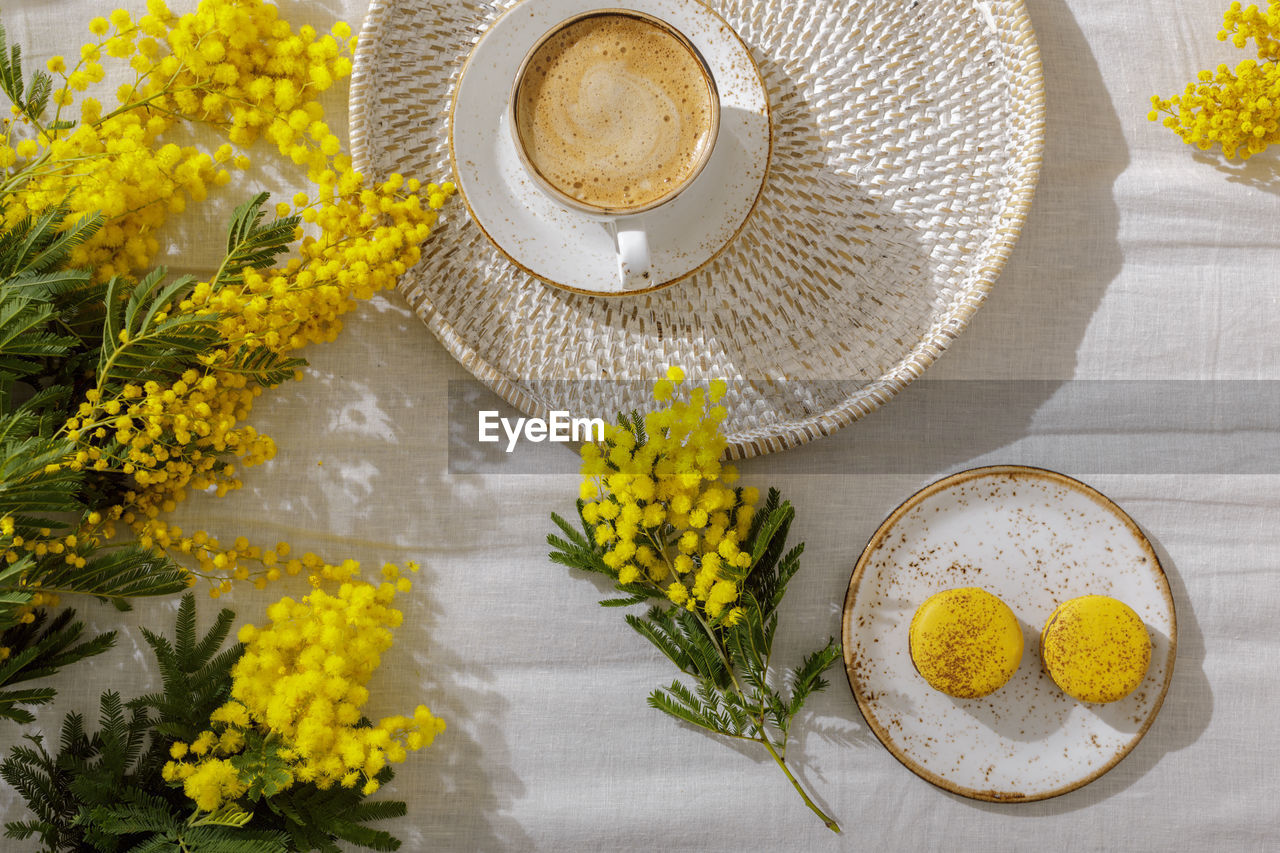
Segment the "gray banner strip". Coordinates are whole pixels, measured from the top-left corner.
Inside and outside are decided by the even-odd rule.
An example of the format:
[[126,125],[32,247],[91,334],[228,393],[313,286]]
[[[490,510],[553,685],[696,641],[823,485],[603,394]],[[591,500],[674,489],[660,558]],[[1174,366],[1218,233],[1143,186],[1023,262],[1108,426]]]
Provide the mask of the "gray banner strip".
[[[891,402],[831,437],[749,463],[759,474],[931,474],[964,464],[1028,464],[1076,474],[1280,474],[1280,380],[923,380],[912,384]],[[455,474],[569,474],[579,469],[576,444],[529,440],[523,430],[513,440],[512,433],[522,415],[477,381],[449,382],[449,472]],[[828,397],[837,390],[847,393],[855,382],[794,382],[794,397]],[[564,399],[610,398],[609,389],[578,387]],[[495,413],[486,416],[492,441],[480,442],[481,412]],[[568,419],[589,417],[587,413],[565,412],[559,432],[568,431]]]

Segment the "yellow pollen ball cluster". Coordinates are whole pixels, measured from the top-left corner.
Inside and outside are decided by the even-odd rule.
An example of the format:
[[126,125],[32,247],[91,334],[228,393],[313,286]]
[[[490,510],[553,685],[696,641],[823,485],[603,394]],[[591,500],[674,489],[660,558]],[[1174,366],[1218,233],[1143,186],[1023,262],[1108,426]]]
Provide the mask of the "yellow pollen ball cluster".
[[[72,254],[71,265],[90,267],[97,282],[147,268],[159,250],[156,231],[172,215],[232,178],[227,168],[250,165],[242,150],[264,136],[282,156],[303,167],[311,189],[276,207],[277,216],[299,216],[296,251],[283,267],[268,270],[222,269],[190,290],[168,313],[216,317],[223,346],[204,354],[178,381],[125,383],[101,379],[62,430],[78,444],[66,467],[124,477],[119,504],[101,510],[105,517],[77,532],[88,547],[113,536],[116,521],[131,529],[146,548],[192,557],[195,573],[209,579],[214,597],[230,589],[232,580],[250,580],[259,586],[284,574],[305,571],[314,581],[350,578],[349,564],[332,564],[310,554],[289,560],[286,547],[226,546],[204,531],[185,532],[163,520],[193,489],[222,495],[241,486],[236,471],[273,458],[275,443],[244,422],[264,387],[247,379],[239,365],[258,349],[282,358],[339,335],[344,315],[412,267],[455,185],[426,183],[394,174],[372,183],[355,171],[327,122],[317,96],[350,74],[355,40],[349,25],[339,22],[326,34],[306,25],[295,29],[263,0],[202,0],[193,13],[177,16],[160,0],[148,0],[145,14],[136,19],[124,9],[90,22],[94,40],[80,48],[78,61],[53,56],[45,66],[55,78],[54,115],[39,118],[16,112],[0,139],[0,180],[20,180],[20,201],[4,210],[7,227],[26,215],[64,209],[68,224],[95,212],[103,218],[102,227]],[[109,111],[83,91],[104,78],[110,60],[127,65],[133,79],[116,93],[119,106]],[[228,140],[210,153],[166,140],[188,124],[209,126]],[[29,547],[53,548],[58,542],[32,539]],[[27,125],[28,139],[13,135],[19,125]],[[70,121],[78,99],[79,122]]]
[[[17,535],[14,516],[7,514],[0,518],[0,553],[5,561],[1,566],[14,564],[27,555],[42,557],[48,555],[62,556],[68,564],[81,568],[86,561],[76,552],[81,543],[76,535],[55,536],[49,529],[41,529],[41,537],[30,538]],[[30,596],[25,602],[13,609],[11,618],[15,624],[29,625],[36,621],[36,610],[43,607],[54,608],[62,602],[59,593],[41,590],[39,581],[29,582],[23,578],[18,580],[19,595],[25,594]],[[0,646],[0,661],[8,660],[11,651],[8,647]]]
[[397,593],[409,590],[410,582],[390,563],[383,568],[384,581],[376,585],[361,581],[343,583],[335,595],[316,589],[299,601],[285,597],[268,608],[269,626],[246,626],[239,634],[247,649],[232,670],[232,700],[211,715],[211,728],[189,743],[175,743],[163,772],[166,779],[179,783],[201,810],[211,811],[243,794],[247,787],[228,759],[243,749],[249,730],[272,734],[284,745],[278,754],[287,761],[292,781],[313,783],[320,788],[362,785],[363,794],[372,794],[380,785],[374,777],[388,764],[403,762],[409,752],[428,746],[446,725],[420,704],[411,715],[388,716],[371,726],[361,724],[362,708],[370,696],[366,684],[379,666],[381,654],[392,646],[392,629],[402,623],[402,612],[391,606]]
[[[171,214],[183,211],[189,201],[203,201],[210,188],[230,182],[229,163],[245,168],[249,161],[226,145],[212,153],[165,140],[165,134],[184,122],[199,122],[221,130],[232,145],[246,146],[265,133],[286,156],[307,167],[313,182],[334,164],[338,172],[349,168],[349,160],[329,161],[341,146],[325,124],[317,96],[351,71],[354,40],[346,23],[323,35],[306,26],[295,32],[272,5],[258,0],[203,0],[194,13],[177,16],[160,0],[148,0],[146,13],[135,21],[125,9],[90,23],[95,40],[81,47],[79,61],[69,68],[64,57],[53,57],[46,65],[60,85],[54,92],[55,113],[49,122],[28,119],[37,135],[0,149],[0,167],[22,160],[36,166],[34,179],[24,191],[29,211],[44,211],[66,202],[72,218],[100,212],[109,224],[72,254],[73,265],[93,267],[99,280],[145,268],[160,247],[153,233]],[[106,57],[128,66],[133,79],[116,90],[117,108],[106,112],[98,99],[79,94],[104,79]],[[68,121],[79,97],[79,121],[71,128],[59,126]]]
[[[48,528],[39,528],[33,537],[18,534],[17,521],[11,513],[0,516],[0,553],[3,557],[0,569],[13,565],[24,559],[51,557],[60,558],[69,565],[78,568],[83,568],[87,561],[80,555],[80,550],[93,546],[93,542],[83,541],[81,535],[57,533]],[[57,607],[62,601],[58,592],[42,590],[40,580],[31,581],[20,575],[9,594],[14,596],[10,603],[18,605],[11,612],[12,624],[28,625],[36,622],[36,609]],[[9,658],[11,652],[8,647],[0,646],[0,662]]]
[[731,625],[741,618],[741,611],[734,607],[752,563],[750,554],[739,548],[749,535],[758,493],[754,488],[735,488],[737,470],[721,461],[728,442],[719,428],[727,413],[718,403],[727,389],[724,381],[713,381],[708,389],[693,388],[685,401],[676,395],[685,378],[680,368],[670,368],[667,378],[655,382],[654,398],[668,405],[645,415],[642,430],[633,425],[607,427],[603,441],[582,446],[582,517],[594,530],[595,544],[604,549],[603,560],[622,585],[651,584],[658,586],[672,602]]
[[1249,41],[1254,41],[1257,59],[1242,60],[1234,69],[1222,63],[1213,71],[1201,71],[1196,82],[1188,84],[1183,94],[1165,100],[1153,95],[1148,120],[1160,120],[1186,142],[1206,151],[1218,143],[1227,159],[1247,159],[1280,139],[1280,25],[1280,0],[1272,0],[1264,13],[1255,4],[1243,9],[1239,2],[1233,2],[1224,14],[1224,23],[1217,39],[1231,41],[1236,48],[1245,48]]

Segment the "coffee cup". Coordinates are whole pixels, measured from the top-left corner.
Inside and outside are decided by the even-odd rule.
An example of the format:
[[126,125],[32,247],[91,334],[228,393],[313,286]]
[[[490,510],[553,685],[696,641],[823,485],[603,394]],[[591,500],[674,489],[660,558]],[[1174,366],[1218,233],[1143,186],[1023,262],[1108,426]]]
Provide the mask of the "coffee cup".
[[720,124],[720,100],[716,83],[705,59],[686,36],[666,21],[636,10],[610,8],[590,11],[563,20],[539,38],[520,64],[509,97],[509,118],[519,159],[536,186],[558,204],[606,224],[613,236],[622,291],[642,289],[652,286],[650,248],[643,215],[671,202],[692,184],[711,158]]

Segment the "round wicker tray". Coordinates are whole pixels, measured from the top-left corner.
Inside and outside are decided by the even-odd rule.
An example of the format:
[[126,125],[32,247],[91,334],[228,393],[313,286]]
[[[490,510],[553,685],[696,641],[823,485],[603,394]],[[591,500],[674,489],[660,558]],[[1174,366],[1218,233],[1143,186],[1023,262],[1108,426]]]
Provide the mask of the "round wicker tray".
[[[520,271],[487,241],[461,204],[452,205],[399,288],[428,327],[468,370],[518,409],[544,418],[551,409],[604,417],[650,404],[645,382],[680,364],[691,379],[730,378],[726,427],[735,458],[782,450],[834,432],[887,401],[933,362],[979,307],[1011,252],[1033,197],[1043,143],[1045,106],[1038,48],[1022,0],[861,0],[720,0],[711,4],[749,46],[768,87],[773,121],[773,160],[761,197],[740,235],[717,260],[688,280],[662,291],[623,298],[590,297],[557,290]],[[425,179],[448,175],[449,107],[459,71],[476,40],[514,0],[373,0],[358,47],[351,91],[351,140],[356,169],[375,179],[395,171]]]

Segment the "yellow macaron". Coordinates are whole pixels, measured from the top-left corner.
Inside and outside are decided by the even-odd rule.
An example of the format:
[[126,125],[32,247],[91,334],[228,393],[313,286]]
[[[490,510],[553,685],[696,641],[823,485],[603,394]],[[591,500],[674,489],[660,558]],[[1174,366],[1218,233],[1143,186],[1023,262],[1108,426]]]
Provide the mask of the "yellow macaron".
[[1070,696],[1085,702],[1103,703],[1116,701],[1130,694],[1145,678],[1151,658],[1151,640],[1140,617],[1123,602],[1106,596],[1087,595],[1066,601],[1057,607],[1047,621],[1041,634],[1041,655],[1046,670],[1057,685]]
[[1015,616],[1008,606],[995,595],[975,586],[942,591],[928,598],[917,610],[910,624],[909,649],[912,661],[918,671],[933,688],[956,698],[976,698],[989,694],[1004,685],[1018,668],[1023,649],[1023,636]]

